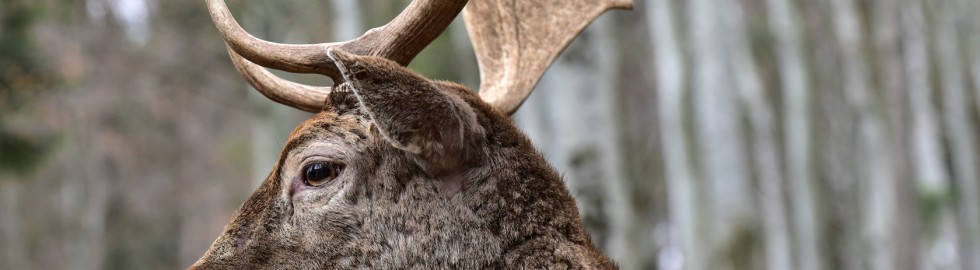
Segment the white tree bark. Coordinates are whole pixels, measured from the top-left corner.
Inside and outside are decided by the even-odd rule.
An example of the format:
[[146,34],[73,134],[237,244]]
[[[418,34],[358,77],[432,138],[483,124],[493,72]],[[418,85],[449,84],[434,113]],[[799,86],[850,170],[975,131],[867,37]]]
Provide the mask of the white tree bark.
[[801,47],[802,38],[796,18],[800,16],[790,0],[767,0],[766,5],[770,14],[769,27],[775,37],[777,62],[783,97],[784,129],[783,133],[786,146],[787,176],[790,180],[792,218],[797,241],[797,269],[806,270],[824,269],[819,247],[822,236],[821,221],[818,215],[816,193],[812,167],[812,140],[810,136],[812,131],[809,82],[806,73],[806,66]]
[[[909,97],[912,123],[909,143],[912,147],[912,155],[915,166],[915,176],[918,192],[930,198],[949,198],[952,192],[949,174],[946,169],[946,162],[943,158],[944,151],[940,138],[942,133],[929,80],[929,76],[932,72],[929,63],[929,57],[927,28],[920,0],[904,0],[901,9],[902,45],[905,49],[903,55],[905,84]],[[934,220],[922,219],[923,223],[936,223],[935,231],[927,230],[920,231],[920,269],[963,269],[958,259],[960,255],[955,247],[959,238],[956,226],[954,208],[944,200]]]
[[974,48],[966,51],[970,63],[973,86],[973,92],[975,109],[975,113],[980,117],[980,52],[975,48],[980,48],[980,17],[975,16],[977,11],[980,10],[980,1],[968,0],[958,0],[960,17],[964,18],[965,30],[963,35],[966,39],[967,48]]
[[937,122],[936,110],[928,75],[932,73],[929,62],[929,52],[927,46],[928,37],[926,30],[926,24],[920,0],[905,0],[902,12],[902,25],[905,69],[904,74],[906,88],[909,92],[912,118],[912,135],[910,143],[913,147],[916,167],[916,177],[921,192],[936,194],[944,194],[949,192],[949,175],[944,167],[945,163],[942,156],[943,152],[940,139],[942,131]]
[[872,76],[877,75],[878,85],[884,98],[878,99],[882,108],[879,112],[886,126],[885,131],[889,134],[885,150],[890,157],[891,183],[884,183],[892,188],[893,194],[884,197],[890,197],[891,201],[886,201],[894,211],[891,220],[884,220],[890,224],[890,228],[885,228],[893,246],[891,256],[896,269],[918,269],[920,257],[918,252],[920,224],[919,219],[919,203],[915,186],[914,165],[912,158],[912,148],[910,142],[911,120],[909,95],[904,83],[899,14],[899,1],[881,1],[865,7],[866,13],[870,13],[870,25],[873,48],[878,56],[871,72]]
[[333,21],[334,40],[340,41],[343,40],[351,40],[361,36],[364,32],[364,22],[361,17],[361,1],[355,0],[332,0],[330,2],[334,20]]
[[598,86],[590,88],[590,91],[601,91],[593,102],[600,103],[598,107],[605,112],[600,115],[599,122],[608,123],[603,129],[596,130],[592,135],[598,135],[598,144],[601,156],[605,157],[602,165],[609,170],[604,189],[604,196],[610,201],[604,205],[610,221],[609,251],[623,269],[640,269],[642,241],[640,227],[634,217],[638,216],[632,201],[632,195],[623,165],[622,159],[625,155],[621,149],[620,142],[620,128],[616,123],[618,100],[618,75],[619,71],[618,52],[606,48],[617,48],[612,34],[615,29],[609,16],[604,16],[595,21],[591,27],[596,38],[593,51],[598,59]]
[[959,203],[958,208],[961,233],[959,247],[963,253],[961,258],[964,269],[975,269],[980,268],[980,212],[980,200],[977,193],[977,136],[974,122],[970,120],[969,102],[964,79],[964,65],[961,61],[960,46],[957,24],[958,5],[950,2],[943,2],[936,7],[941,14],[932,14],[936,21],[934,30],[935,50],[938,57],[939,76],[943,97],[942,102],[944,125],[949,135],[953,177],[957,182]]
[[739,120],[740,113],[735,103],[735,92],[728,88],[734,83],[726,69],[729,43],[727,39],[729,29],[724,28],[721,18],[729,11],[721,12],[717,1],[705,0],[691,0],[690,15],[692,28],[691,45],[691,58],[694,65],[692,87],[696,109],[698,138],[702,143],[698,152],[704,178],[709,188],[705,197],[712,200],[713,216],[728,223],[721,227],[714,227],[720,239],[727,238],[728,229],[737,225],[727,222],[737,222],[748,216],[749,204],[744,200],[752,196],[746,189],[749,185],[746,179],[746,165],[743,161],[744,148]]
[[22,216],[19,210],[20,205],[19,202],[20,183],[10,179],[0,176],[0,216],[5,217],[0,220],[0,241],[2,241],[3,249],[0,259],[0,263],[14,269],[30,269],[29,262],[26,258],[26,243],[23,238],[24,233],[21,228]]
[[835,16],[836,32],[841,52],[841,66],[844,89],[848,100],[858,113],[860,138],[859,143],[862,147],[858,153],[866,164],[858,178],[869,180],[861,190],[867,195],[863,214],[865,218],[863,232],[869,246],[870,266],[874,269],[896,269],[890,226],[896,222],[895,198],[896,190],[892,181],[895,177],[890,166],[892,155],[888,151],[887,143],[889,134],[886,130],[886,124],[881,113],[876,110],[875,98],[870,90],[871,87],[863,53],[864,47],[862,40],[865,34],[853,2],[849,0],[832,0],[831,5]]
[[767,269],[793,269],[791,253],[793,249],[791,242],[784,195],[785,189],[785,181],[781,156],[772,104],[764,92],[748,38],[750,34],[746,25],[744,10],[737,2],[726,1],[720,7],[726,11],[725,16],[726,25],[730,26],[727,37],[731,39],[733,53],[729,54],[732,58],[728,71],[732,73],[736,81],[735,85],[738,90],[739,98],[747,111],[751,133],[752,148],[749,153],[753,158],[753,164],[758,181],[760,197],[756,202],[761,210],[762,228],[765,245],[765,260]]
[[[977,16],[977,12],[980,8],[980,2],[972,0],[958,0],[956,4],[956,17],[963,19],[960,23],[964,25],[964,31],[960,32],[960,36],[967,40],[963,43],[969,48],[963,52],[970,63],[965,68],[972,70],[973,114],[973,119],[980,118],[980,50],[980,17]],[[962,195],[972,197],[962,202],[971,204],[960,211],[967,211],[964,218],[968,219],[966,237],[971,239],[972,247],[963,251],[971,261],[966,265],[976,268],[980,268],[980,197],[980,178],[963,179],[969,183],[961,183],[962,188],[966,189]],[[973,125],[973,143],[976,143],[977,133],[977,127]],[[974,168],[980,166],[975,158],[973,164]],[[978,124],[974,120],[972,124]]]
[[660,126],[667,182],[670,223],[668,232],[677,232],[679,246],[663,246],[659,258],[660,267],[664,269],[706,269],[705,264],[706,256],[703,244],[701,213],[702,207],[696,194],[698,181],[693,172],[688,139],[689,135],[685,126],[687,105],[684,100],[686,93],[684,81],[686,70],[682,56],[683,52],[680,48],[680,41],[674,16],[677,12],[674,0],[649,0],[647,12],[651,15],[650,24],[657,74],[658,104],[660,119]]
[[688,7],[690,52],[688,52],[692,65],[691,87],[693,96],[696,136],[698,140],[697,157],[704,186],[700,191],[700,198],[707,204],[708,214],[713,217],[713,222],[707,223],[709,240],[705,244],[712,257],[707,258],[708,268],[727,267],[735,267],[724,261],[738,249],[745,249],[737,241],[749,228],[748,222],[754,219],[750,200],[754,196],[747,190],[751,185],[747,179],[745,156],[739,110],[736,104],[736,92],[729,87],[735,83],[725,68],[728,63],[726,56],[731,54],[727,37],[729,32],[721,18],[728,12],[720,9],[719,1],[707,0],[691,0]]

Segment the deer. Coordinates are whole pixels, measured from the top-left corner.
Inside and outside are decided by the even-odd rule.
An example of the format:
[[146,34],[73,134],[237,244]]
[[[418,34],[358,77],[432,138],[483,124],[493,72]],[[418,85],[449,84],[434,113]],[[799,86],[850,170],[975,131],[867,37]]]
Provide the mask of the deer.
[[[223,0],[205,0],[213,21],[224,40],[233,65],[254,88],[273,101],[315,114],[292,131],[271,173],[244,202],[208,250],[188,269],[317,269],[350,268],[400,269],[540,269],[617,269],[617,265],[594,245],[583,225],[575,201],[560,176],[510,118],[532,91],[547,67],[590,22],[609,9],[632,9],[632,0],[545,0],[523,1],[483,0],[414,0],[393,20],[349,41],[314,44],[283,44],[263,40],[249,34],[237,23]],[[429,79],[405,67],[462,12],[477,59],[481,79],[479,93],[457,83]],[[273,75],[267,68],[329,76],[335,83],[332,87],[304,85]]]

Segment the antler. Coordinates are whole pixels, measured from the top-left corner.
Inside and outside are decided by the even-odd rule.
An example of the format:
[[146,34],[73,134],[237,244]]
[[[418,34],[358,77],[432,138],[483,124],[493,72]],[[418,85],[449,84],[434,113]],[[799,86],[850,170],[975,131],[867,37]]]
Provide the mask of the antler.
[[316,87],[292,82],[278,77],[262,67],[255,64],[244,58],[233,50],[231,47],[227,47],[228,52],[236,68],[250,84],[266,97],[278,103],[288,105],[301,110],[315,113],[321,111],[323,102],[327,99],[332,89],[331,87]]
[[318,112],[330,91],[330,87],[316,87],[290,82],[272,74],[259,65],[291,72],[324,74],[336,81],[342,81],[339,71],[326,54],[326,49],[335,46],[352,54],[380,56],[394,61],[404,66],[439,35],[466,5],[465,20],[476,52],[481,73],[481,97],[504,113],[512,114],[528,96],[545,70],[578,33],[603,12],[612,8],[632,8],[632,0],[537,0],[531,1],[477,0],[467,6],[467,0],[413,0],[409,6],[391,22],[381,27],[370,30],[357,39],[342,42],[298,45],[274,43],[256,38],[244,31],[234,19],[223,0],[205,0],[215,24],[225,39],[234,64],[247,80],[264,95],[277,102],[310,112]]
[[[231,14],[223,0],[206,0],[212,19],[224,38],[230,50],[230,54],[237,68],[253,86],[260,90],[263,94],[277,102],[311,112],[319,112],[329,88],[308,86],[287,81],[264,70],[258,65],[290,72],[323,74],[330,77],[335,81],[341,81],[340,73],[326,54],[326,48],[335,46],[353,54],[380,56],[394,61],[402,65],[408,65],[414,57],[440,34],[458,14],[466,4],[467,0],[415,0],[405,10],[389,23],[381,27],[370,30],[357,39],[343,42],[312,44],[283,44],[266,41],[255,37],[244,31]],[[307,90],[311,91],[308,96],[300,94]]]
[[472,1],[464,10],[464,17],[477,58],[481,75],[480,97],[506,114],[513,114],[530,94],[544,72],[575,37],[593,20],[607,10],[614,8],[631,9],[633,5],[632,0],[543,0],[523,1],[501,0]]

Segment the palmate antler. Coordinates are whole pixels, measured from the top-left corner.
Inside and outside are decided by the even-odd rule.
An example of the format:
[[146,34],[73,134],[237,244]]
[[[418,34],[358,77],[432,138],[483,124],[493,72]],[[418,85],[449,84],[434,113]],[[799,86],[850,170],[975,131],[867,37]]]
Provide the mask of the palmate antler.
[[236,67],[255,88],[273,101],[310,112],[319,112],[330,91],[330,87],[317,87],[291,82],[274,75],[260,66],[298,73],[314,73],[329,76],[337,83],[342,80],[339,72],[326,53],[327,48],[335,46],[354,54],[384,57],[405,66],[443,31],[465,6],[464,17],[477,57],[481,74],[480,97],[506,114],[512,114],[528,96],[543,73],[578,33],[603,12],[612,8],[632,8],[632,0],[474,0],[467,5],[467,0],[415,0],[400,14],[388,24],[368,31],[359,38],[343,42],[299,45],[274,43],[256,38],[242,29],[232,16],[223,0],[206,0],[213,20],[228,45],[230,55]]

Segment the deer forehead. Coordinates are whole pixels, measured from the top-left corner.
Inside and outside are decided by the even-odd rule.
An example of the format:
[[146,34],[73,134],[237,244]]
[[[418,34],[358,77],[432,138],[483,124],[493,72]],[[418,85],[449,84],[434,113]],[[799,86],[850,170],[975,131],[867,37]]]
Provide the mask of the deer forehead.
[[370,121],[353,115],[339,115],[331,111],[324,111],[305,121],[295,128],[287,141],[287,146],[284,153],[289,153],[291,149],[304,144],[310,141],[328,139],[342,145],[348,145],[360,148],[375,137],[370,133],[371,125]]

